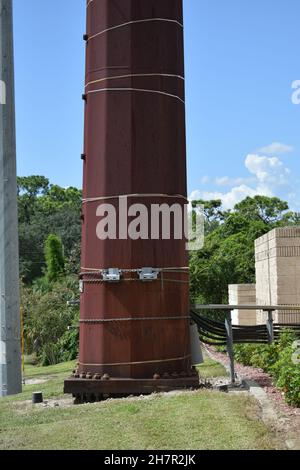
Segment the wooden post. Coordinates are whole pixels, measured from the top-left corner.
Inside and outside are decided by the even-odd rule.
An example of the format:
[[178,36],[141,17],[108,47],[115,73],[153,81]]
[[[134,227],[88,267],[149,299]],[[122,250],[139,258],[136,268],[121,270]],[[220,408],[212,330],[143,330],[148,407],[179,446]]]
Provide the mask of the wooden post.
[[234,358],[233,337],[231,311],[227,311],[229,312],[226,312],[226,318],[225,323],[226,331],[227,347],[227,351],[230,361],[230,369],[231,383],[234,384],[235,382],[235,377]]

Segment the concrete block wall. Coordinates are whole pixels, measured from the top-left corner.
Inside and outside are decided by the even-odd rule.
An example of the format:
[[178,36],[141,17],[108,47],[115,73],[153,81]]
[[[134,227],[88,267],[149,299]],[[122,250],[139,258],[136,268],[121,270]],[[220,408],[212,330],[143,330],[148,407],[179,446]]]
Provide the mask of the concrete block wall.
[[[255,284],[237,284],[228,286],[229,292],[229,304],[234,305],[242,305],[240,304],[249,305],[255,305],[256,301],[256,288]],[[235,325],[256,325],[256,310],[234,310],[232,313],[232,323]]]
[[[284,228],[277,228],[256,240],[255,245],[256,271],[256,300],[257,304],[266,305],[300,305],[300,227],[288,227]],[[295,314],[288,310],[283,312],[275,312],[274,319],[276,323],[300,323],[300,308],[299,312]],[[266,319],[266,315],[258,311],[257,314],[257,324],[265,323]]]

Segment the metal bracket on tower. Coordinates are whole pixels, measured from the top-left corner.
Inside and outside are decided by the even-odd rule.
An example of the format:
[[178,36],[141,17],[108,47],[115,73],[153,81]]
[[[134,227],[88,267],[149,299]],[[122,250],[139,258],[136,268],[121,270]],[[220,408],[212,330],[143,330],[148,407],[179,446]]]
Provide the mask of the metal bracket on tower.
[[80,300],[69,300],[71,301],[67,301],[67,306],[70,307],[74,307],[80,305]]
[[139,277],[140,280],[145,282],[148,281],[153,281],[158,279],[159,270],[158,269],[150,268],[142,268],[142,269],[138,271]]
[[110,282],[119,282],[121,279],[121,271],[117,268],[109,268],[109,269],[102,271],[102,273],[103,281]]

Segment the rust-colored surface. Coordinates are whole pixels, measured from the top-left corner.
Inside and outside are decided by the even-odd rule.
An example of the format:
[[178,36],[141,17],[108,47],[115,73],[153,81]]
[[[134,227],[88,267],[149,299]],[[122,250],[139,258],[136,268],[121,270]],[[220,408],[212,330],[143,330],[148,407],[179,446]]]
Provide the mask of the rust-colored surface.
[[[183,30],[182,0],[95,0],[88,2],[87,13],[86,82],[84,165],[84,198],[89,198],[135,194],[151,194],[186,195],[186,152],[185,129],[184,82],[180,77],[184,77]],[[106,323],[81,323],[79,372],[106,374],[117,379],[152,379],[154,374],[175,373],[187,374],[190,370],[190,351],[188,309],[188,275],[184,273],[163,274],[170,280],[147,283],[136,281],[113,284],[86,283],[81,298],[81,321],[120,318],[181,317],[174,320],[155,320]],[[90,269],[154,267],[158,268],[185,267],[189,264],[184,240],[99,240],[96,235],[96,226],[100,219],[96,217],[97,206],[105,201],[118,207],[115,200],[84,203],[83,211],[82,267]],[[151,203],[186,203],[183,199],[152,196],[146,199],[137,197],[129,199],[128,203],[142,203],[150,207]],[[106,91],[91,93],[92,91],[110,88],[131,88],[148,91]],[[134,23],[107,31],[94,37],[98,33],[128,22]],[[137,74],[162,74],[170,76],[132,76]],[[160,91],[177,97],[148,92],[151,90]],[[106,77],[119,77],[125,75],[131,76],[111,80]],[[145,19],[157,19],[149,22],[137,23]]]
[[84,398],[85,401],[93,401],[96,399],[102,399],[103,395],[120,396],[135,394],[147,394],[163,392],[168,392],[174,390],[180,390],[190,388],[197,388],[199,385],[199,378],[196,373],[190,377],[177,377],[166,379],[140,379],[136,380],[132,379],[110,379],[112,380],[79,379],[71,378],[65,381],[65,393],[71,393],[80,399]]

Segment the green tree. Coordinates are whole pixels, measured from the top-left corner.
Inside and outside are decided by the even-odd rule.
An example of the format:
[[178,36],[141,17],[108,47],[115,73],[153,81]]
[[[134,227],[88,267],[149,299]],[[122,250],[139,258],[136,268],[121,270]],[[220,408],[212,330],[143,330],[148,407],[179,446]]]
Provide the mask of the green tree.
[[50,234],[47,239],[45,245],[45,256],[47,269],[46,270],[46,277],[49,282],[57,281],[64,273],[65,269],[65,262],[63,254],[63,247],[60,238],[53,234]]
[[249,197],[236,205],[232,211],[222,212],[217,200],[215,205],[209,200],[206,206],[208,213],[207,217],[210,222],[209,217],[212,211],[214,225],[211,230],[206,230],[205,245],[200,251],[191,253],[190,258],[191,280],[191,301],[202,303],[228,303],[228,284],[245,283],[255,283],[255,260],[254,241],[275,227],[289,225],[293,225],[299,221],[298,215],[290,211],[287,203],[277,198],[270,198],[263,196],[257,196],[253,198]]
[[208,233],[212,231],[218,227],[220,223],[224,221],[225,213],[222,209],[222,200],[210,200],[206,201],[201,199],[200,200],[196,200],[191,203],[194,208],[199,205],[202,205],[204,209],[205,225],[205,232]]
[[252,220],[257,220],[262,222],[266,224],[271,224],[273,223],[278,224],[281,220],[285,220],[285,213],[289,208],[287,202],[283,201],[276,197],[269,197],[257,195],[253,198],[249,197],[246,198],[241,202],[237,204],[234,209],[236,213],[241,213],[245,217],[249,218]]
[[34,214],[38,195],[46,194],[49,189],[49,180],[43,176],[37,176],[33,175],[28,177],[17,177],[18,195],[18,200],[19,220],[22,224],[22,222],[30,223],[32,215]]
[[45,268],[45,261],[44,250],[45,242],[49,234],[54,233],[61,238],[64,248],[64,252],[66,259],[68,272],[77,273],[80,268],[80,256],[81,226],[80,216],[82,192],[76,188],[71,187],[67,188],[49,184],[49,180],[42,176],[31,176],[18,179],[19,232],[20,262],[20,274],[22,279],[25,284],[30,284],[36,279],[42,276]]

